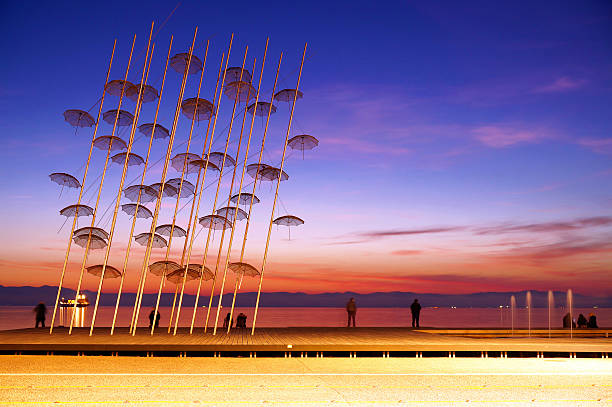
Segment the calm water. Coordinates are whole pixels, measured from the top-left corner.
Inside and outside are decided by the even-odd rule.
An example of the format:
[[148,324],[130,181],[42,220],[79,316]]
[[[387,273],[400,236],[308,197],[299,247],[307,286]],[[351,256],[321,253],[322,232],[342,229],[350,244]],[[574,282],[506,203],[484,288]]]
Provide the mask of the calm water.
[[[482,327],[511,327],[510,309],[488,308],[423,308],[421,312],[421,327],[477,328]],[[346,311],[342,308],[259,308],[257,326],[264,327],[331,326],[346,326]],[[409,326],[411,321],[409,308],[359,308],[356,320],[358,326],[383,327]],[[0,310],[0,330],[25,328],[34,326],[33,307],[3,306]],[[574,319],[581,313],[587,317],[592,311],[597,317],[599,327],[612,327],[612,308],[587,309],[578,308],[574,310]],[[532,328],[548,328],[548,310],[544,308],[534,308],[532,315]],[[96,319],[96,326],[110,326],[112,322],[114,307],[100,307]],[[132,308],[120,307],[116,326],[128,326],[131,318]],[[527,313],[525,309],[515,310],[515,328],[526,328],[528,323]],[[564,309],[558,308],[552,311],[552,328],[560,328],[562,324],[562,317],[565,313]],[[180,326],[190,326],[193,308],[181,310]],[[254,308],[237,308],[234,315],[243,312],[248,316],[247,326],[251,326]],[[142,308],[139,320],[139,326],[148,326],[148,315],[151,308]],[[206,316],[206,308],[199,308],[196,319],[196,326],[203,326]],[[167,326],[170,310],[169,306],[160,308],[162,326]],[[89,306],[85,312],[85,325],[89,327],[93,307]],[[224,308],[220,314],[219,326],[230,308]],[[212,308],[209,326],[213,324],[217,308]],[[47,316],[47,324],[51,322],[52,306]]]

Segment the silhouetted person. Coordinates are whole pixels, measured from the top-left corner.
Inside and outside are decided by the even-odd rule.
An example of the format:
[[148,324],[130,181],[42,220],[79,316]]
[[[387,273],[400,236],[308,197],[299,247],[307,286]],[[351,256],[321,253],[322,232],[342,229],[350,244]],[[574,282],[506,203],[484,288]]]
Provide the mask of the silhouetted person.
[[156,329],[159,325],[160,318],[161,316],[159,310],[155,318],[155,309],[152,309],[149,315],[149,328],[150,328],[155,324]]
[[412,319],[412,327],[419,327],[419,320],[421,308],[421,306],[418,302],[418,299],[415,299],[410,308],[411,309]]
[[586,328],[587,326],[587,320],[583,314],[579,314],[579,316],[577,322],[577,327],[580,328]]
[[45,304],[41,302],[34,308],[35,318],[35,328],[38,328],[40,322],[42,328],[46,327],[45,326],[46,313],[47,311]]
[[224,322],[223,327],[226,328],[229,326],[232,327],[233,325],[233,320],[232,320],[230,325],[230,322],[231,314],[232,313],[228,312],[224,320]]
[[590,313],[587,325],[588,328],[598,328],[596,317],[593,313]]
[[354,327],[356,326],[355,320],[357,308],[356,305],[354,298],[350,298],[349,302],[347,303],[346,308],[348,316],[347,327],[350,327],[351,319]]
[[576,323],[571,319],[570,313],[568,313],[564,315],[563,320],[563,328],[570,328],[570,327],[574,328],[576,327]]
[[242,312],[237,316],[236,321],[236,328],[246,328],[247,316],[243,313]]

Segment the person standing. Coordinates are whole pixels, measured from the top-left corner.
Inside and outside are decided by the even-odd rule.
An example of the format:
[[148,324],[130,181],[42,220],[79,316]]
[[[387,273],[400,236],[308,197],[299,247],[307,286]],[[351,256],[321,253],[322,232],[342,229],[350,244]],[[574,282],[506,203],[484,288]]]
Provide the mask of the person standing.
[[421,306],[418,301],[418,299],[415,299],[410,308],[411,309],[412,319],[412,327],[419,327],[419,321]]
[[161,316],[159,311],[158,311],[156,316],[155,311],[155,309],[151,309],[151,311],[149,315],[149,328],[151,328],[154,324],[155,326],[155,328],[159,327],[159,323]]
[[354,298],[350,298],[349,302],[347,303],[346,308],[348,316],[347,327],[350,327],[351,319],[354,327],[356,326],[355,320],[357,308],[356,305]]
[[36,327],[37,329],[40,322],[42,328],[45,328],[45,324],[46,314],[47,310],[45,305],[42,301],[34,308],[35,318],[35,329]]

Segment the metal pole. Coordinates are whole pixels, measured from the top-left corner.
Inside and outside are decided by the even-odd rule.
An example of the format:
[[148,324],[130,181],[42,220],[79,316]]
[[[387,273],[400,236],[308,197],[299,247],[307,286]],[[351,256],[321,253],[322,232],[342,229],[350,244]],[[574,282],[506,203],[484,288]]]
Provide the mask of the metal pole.
[[[128,263],[133,235],[135,227],[140,201],[142,190],[139,190],[135,211],[133,216],[132,223],[128,240],[128,244],[124,261],[119,289],[110,334],[112,335],[114,331],[123,285]],[[146,174],[151,150],[154,138],[155,130],[157,123],[158,116],[164,88],[168,64],[169,62],[172,43],[170,43],[166,61],[155,114],[153,123],[153,127],[150,138],[142,175],[140,185],[144,184]],[[150,58],[149,59],[149,66],[147,69],[147,80],[149,75],[150,66],[155,45],[153,44]]]
[[[91,231],[90,231],[83,258],[76,292],[69,330],[69,334],[71,334],[77,309],[78,298],[80,291],[85,267],[88,257],[91,238]],[[114,122],[111,137],[114,136],[116,129],[119,115],[125,91],[125,86],[130,68],[136,37],[134,34],[133,42],[128,63],[126,69],[124,81],[119,99],[117,113]],[[112,145],[112,139],[109,145],[100,183],[93,215],[92,216],[91,227],[94,227],[103,185],[104,183],[106,171]]]
[[102,286],[114,235],[114,231],[124,183],[127,172],[130,154],[133,146],[134,136],[136,130],[141,108],[142,92],[146,83],[145,75],[146,75],[148,59],[150,57],[149,52],[151,46],[151,42],[153,31],[154,23],[152,21],[149,38],[147,43],[146,54],[141,76],[140,87],[137,99],[127,150],[121,178],[119,186],[109,233],[108,243],[102,268],[100,278],[89,334],[91,336],[93,333]]
[[142,288],[143,293],[139,296],[138,304],[135,305],[136,309],[136,314],[134,318],[134,322],[132,331],[132,335],[135,335],[136,331],[139,314],[143,296],[146,279],[146,271],[150,257],[155,229],[163,194],[164,184],[175,135],[186,83],[198,29],[196,26],[194,33],[192,44],[189,50],[188,58],[185,70],[182,77],[182,81],[172,126],[162,174],[160,184],[154,215],[151,225],[150,234],[151,238],[148,242],[141,272],[143,273]]
[[296,101],[304,62],[307,44],[305,44],[297,81],[296,90],[293,101],[288,125],[286,135],[279,172],[279,176],[277,182],[274,200],[269,223],[269,227],[263,259],[261,271],[255,310],[251,335],[254,335],[257,315],[258,310],[262,284],[267,257],[270,239],[274,216],[274,210],[276,205],[276,201],[278,196],[278,192],[283,172],[285,157],[286,156],[287,144],[291,128]]
[[[102,96],[100,100],[100,105],[95,125],[91,144],[88,157],[86,162],[85,169],[77,202],[77,206],[81,201],[87,176],[95,140],[97,133],[100,118],[106,91],[106,84],[108,81],[116,47],[117,40],[115,38],[113,45],[105,82],[103,89]],[[68,244],[63,265],[57,294],[49,332],[51,334],[53,331],[56,314],[66,269],[72,241],[72,235],[74,231],[78,215],[78,205],[74,218],[68,240]]]
[[[283,56],[281,52],[279,59],[275,79],[272,90],[270,106],[262,139],[261,149],[259,153],[258,164],[255,175],[249,208],[247,216],[244,236],[241,250],[240,261],[241,263],[243,261],[251,217],[257,183],[257,179],[261,165],[270,118],[271,114],[272,104],[274,100],[275,91],[278,79],[281,64]],[[235,285],[234,293],[232,301],[232,305],[230,313],[230,321],[232,320],[238,287],[238,280]],[[250,132],[252,132],[255,116],[253,115]],[[228,333],[231,328],[231,323],[228,326]],[[238,209],[239,200],[238,200],[236,207]],[[263,73],[263,65],[262,67],[262,75]]]

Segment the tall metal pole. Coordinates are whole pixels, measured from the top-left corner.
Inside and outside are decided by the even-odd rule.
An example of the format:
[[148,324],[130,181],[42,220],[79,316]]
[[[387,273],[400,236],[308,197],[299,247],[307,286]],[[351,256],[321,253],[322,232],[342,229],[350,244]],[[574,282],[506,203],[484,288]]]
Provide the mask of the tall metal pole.
[[[106,92],[106,85],[108,82],[114,56],[117,41],[115,38],[113,45],[105,82],[103,88],[102,96],[100,100],[100,105],[95,124],[93,135],[82,181],[77,204],[78,205],[80,204],[84,190],[85,183],[88,173],[89,166],[96,137],[100,118]],[[78,215],[78,206],[77,206],[74,218],[68,240],[68,244],[63,265],[57,294],[49,332],[51,334],[53,331],[57,309],[59,302],[69,255],[74,231]]]
[[[188,270],[190,263],[192,249],[196,234],[199,210],[201,200],[203,193],[203,186],[205,183],[209,162],[210,154],[214,137],[214,134],[210,132],[211,126],[211,120],[209,120],[207,127],[205,141],[201,157],[205,160],[204,171],[201,167],[198,171],[198,176],[196,184],[195,191],[197,198],[197,205],[195,198],[192,202],[189,226],[187,230],[187,236],[191,229],[191,237],[186,236],[185,243],[189,241],[189,245],[185,265],[185,270]],[[187,272],[185,272],[181,290],[173,334],[176,335],[186,280]],[[213,107],[218,106],[217,94],[219,87],[219,83],[221,79],[221,74],[224,61],[224,54],[223,54],[220,62],[213,99]],[[181,262],[182,266],[185,254],[185,247],[184,247]],[[223,93],[220,91],[219,99]],[[204,276],[202,272],[200,279]]]
[[[262,139],[261,148],[259,153],[258,162],[254,179],[250,202],[247,217],[240,258],[240,262],[243,262],[244,255],[250,223],[257,183],[257,179],[261,165],[266,139],[272,108],[276,88],[281,64],[283,56],[282,52],[280,55],[271,95],[270,105],[268,113],[265,127]],[[230,321],[232,320],[234,312],[235,303],[238,287],[238,281],[237,279],[235,286],[230,314]],[[253,114],[250,131],[252,132],[255,118]],[[228,334],[231,329],[231,322],[228,326]],[[237,201],[236,210],[237,210],[240,200],[239,198]],[[263,72],[263,65],[262,67],[262,74]]]
[[[122,290],[128,263],[133,235],[137,218],[142,190],[140,188],[136,202],[136,206],[128,239],[128,244],[124,261],[121,278],[110,334],[113,335],[122,291]],[[156,110],[154,117],[153,126],[151,133],[140,184],[144,184],[146,174],[155,133],[159,111],[163,94],[168,65],[172,46],[172,39],[168,49],[167,57],[164,69]],[[149,72],[155,45],[153,43],[149,65],[147,69],[147,80]]]
[[256,304],[251,335],[254,335],[255,328],[258,310],[262,284],[267,257],[274,216],[274,212],[278,195],[279,188],[283,172],[285,157],[286,156],[287,144],[289,138],[293,117],[295,107],[295,103],[297,99],[303,66],[307,47],[307,44],[305,44],[297,81],[295,91],[294,98],[291,109],[290,116],[285,139],[279,172],[271,214],[269,223],[269,227],[260,275]]
[[[187,144],[179,185],[171,227],[164,261],[168,261],[169,257],[178,210],[182,191],[183,183],[188,162],[188,158],[192,137],[194,124],[198,111],[198,105],[202,82],[206,64],[209,42],[207,42],[201,75],[198,88],[194,110],[194,114],[191,121],[191,125],[189,134]],[[159,308],[159,304],[164,281],[166,277],[165,267],[161,278],[155,310],[155,316],[156,316]],[[151,336],[154,332],[155,326],[157,324],[152,324],[151,329]],[[169,319],[168,329],[169,331],[171,325],[172,317],[171,315]],[[195,195],[191,198],[195,200]],[[175,291],[175,298],[176,296],[176,289]]]
[[[231,224],[231,229],[222,281],[219,296],[219,301],[216,314],[213,335],[216,335],[218,321],[221,308],[222,299],[227,272],[227,268],[231,252],[237,217],[237,209],[234,213]],[[233,189],[234,180],[238,166],[238,162],[241,145],[246,119],[249,98],[252,85],[252,75],[247,94],[247,103],[245,103],[244,112],[239,139],[234,168],[228,196],[228,207],[230,206]],[[238,189],[238,201],[240,198],[240,192],[242,188],[251,140],[252,132],[249,132],[248,140],[246,145],[245,156],[242,168],[241,177]],[[219,266],[221,255],[223,239],[223,233],[218,253],[215,271],[216,276]],[[254,74],[256,63],[256,61],[254,60],[252,70]],[[252,117],[253,119],[255,117],[256,105]],[[259,86],[261,83],[261,75],[260,77]],[[229,214],[227,210],[225,214]]]
[[109,237],[102,268],[92,318],[89,336],[93,335],[98,306],[103,282],[114,235],[117,216],[126,175],[128,167],[130,154],[133,146],[134,137],[138,122],[142,104],[142,97],[144,86],[146,86],[146,81],[145,77],[147,69],[148,58],[152,57],[149,54],[153,32],[154,22],[152,22],[146,50],[146,55],[142,71],[139,93],[137,98],[136,107],[132,124],[124,165],[115,203],[115,206],[109,232]]
[[[77,308],[79,294],[80,292],[85,267],[88,257],[91,240],[91,232],[90,230],[88,237],[83,258],[77,287],[75,297],[69,330],[70,335],[72,332],[73,326]],[[125,87],[130,68],[136,37],[134,34],[133,42],[126,70],[121,92],[119,99],[118,107],[113,126],[111,137],[114,136],[116,129],[122,103],[125,92]],[[101,196],[102,188],[104,183],[106,171],[112,145],[112,138],[108,148],[108,150],[100,182],[93,214],[92,216],[91,227],[94,227],[98,208]]]
[[[142,286],[142,290],[144,290],[146,279],[146,272],[151,253],[153,238],[156,226],[157,219],[159,215],[167,171],[175,135],[186,83],[198,29],[196,26],[191,46],[189,49],[187,64],[183,75],[172,126],[163,168],[158,195],[156,203],[155,210],[150,229],[150,238],[148,242],[141,271],[143,273]],[[137,326],[141,303],[144,294],[141,294],[135,306],[136,312],[134,319],[132,335],[135,335]]]
[[[237,105],[240,98],[236,98],[234,101],[232,113],[230,117],[230,121],[222,163],[221,171],[217,188],[217,193],[213,204],[212,215],[215,212],[218,194],[222,178],[222,173],[226,158],[231,134]],[[214,274],[212,287],[204,330],[206,332],[207,327],[210,314],[210,307],[212,303],[213,294],[218,270],[218,257],[217,260],[217,266]],[[248,45],[245,49],[239,80],[239,83],[242,79],[248,50]],[[219,256],[223,243],[223,238],[226,228],[225,229],[226,224],[224,223],[222,234],[219,247]],[[237,162],[237,158],[234,162],[234,165],[232,181],[230,187],[230,193],[233,186],[234,179]],[[205,267],[206,263],[207,250],[204,256],[204,260],[202,266]],[[240,141],[239,141],[237,150],[238,154],[240,150]]]

